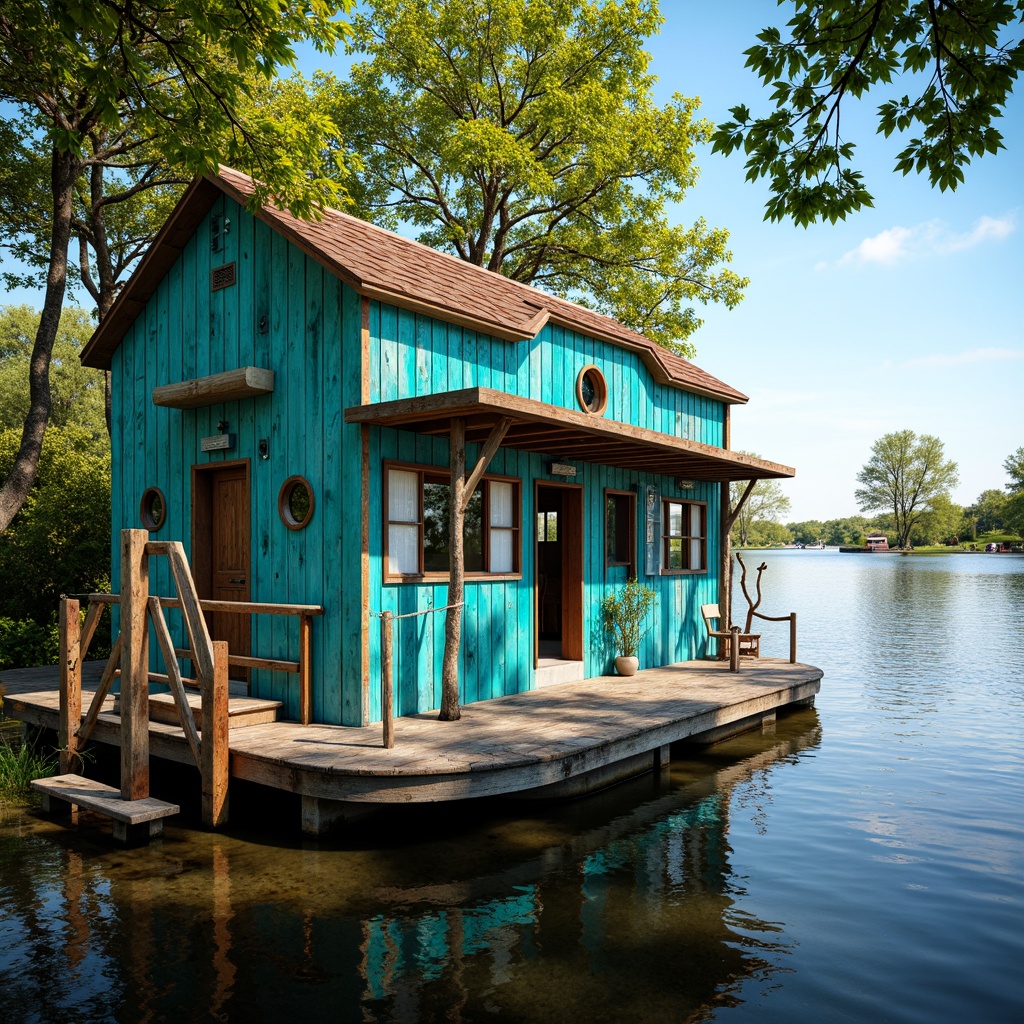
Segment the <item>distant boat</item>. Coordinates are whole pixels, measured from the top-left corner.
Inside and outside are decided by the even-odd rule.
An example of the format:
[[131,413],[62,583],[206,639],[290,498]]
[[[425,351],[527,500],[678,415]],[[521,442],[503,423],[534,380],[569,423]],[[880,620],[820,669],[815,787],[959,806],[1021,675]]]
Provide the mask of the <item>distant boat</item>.
[[873,533],[868,535],[864,546],[860,547],[852,547],[848,546],[840,547],[840,552],[886,552],[890,551],[887,538],[884,534]]

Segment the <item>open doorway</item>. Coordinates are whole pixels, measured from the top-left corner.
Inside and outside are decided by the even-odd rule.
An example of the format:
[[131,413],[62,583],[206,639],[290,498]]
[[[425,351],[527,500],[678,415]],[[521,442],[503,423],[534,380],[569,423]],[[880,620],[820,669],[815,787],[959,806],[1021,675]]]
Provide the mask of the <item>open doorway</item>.
[[583,661],[583,543],[582,488],[577,485],[538,484],[536,488],[535,542],[536,664],[553,660]]

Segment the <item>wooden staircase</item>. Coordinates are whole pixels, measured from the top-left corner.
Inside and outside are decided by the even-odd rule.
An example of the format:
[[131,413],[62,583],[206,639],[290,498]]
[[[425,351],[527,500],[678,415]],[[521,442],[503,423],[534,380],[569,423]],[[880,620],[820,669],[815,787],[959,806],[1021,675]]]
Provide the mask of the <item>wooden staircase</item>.
[[[242,727],[276,722],[283,702],[238,696],[233,696],[228,699],[228,728],[233,729]],[[180,725],[179,711],[173,695],[169,693],[149,694],[149,720],[172,725]],[[191,710],[197,731],[201,733],[203,728],[202,699],[200,693],[186,692],[185,699]]]
[[[82,806],[113,819],[115,838],[124,843],[161,834],[163,818],[178,813],[179,806],[149,797],[149,721],[170,711],[172,723],[181,726],[202,779],[202,814],[204,823],[213,828],[226,823],[228,802],[228,731],[230,722],[228,644],[210,638],[189,565],[180,542],[151,542],[146,530],[123,530],[121,536],[121,630],[85,717],[82,713],[82,661],[97,624],[102,605],[91,606],[83,628],[80,624],[78,600],[62,598],[60,616],[60,776],[33,781],[33,787],[43,795],[44,810],[65,815]],[[118,705],[121,784],[118,790],[74,773],[73,766],[82,762],[79,753],[103,710],[114,676],[120,674]],[[199,693],[187,694],[160,599],[149,595],[149,557],[168,557],[196,673]],[[148,634],[152,625],[164,661],[171,693],[163,699],[149,693]],[[257,708],[245,700],[240,717],[252,712],[276,717],[277,708]],[[201,737],[195,711],[206,725]]]

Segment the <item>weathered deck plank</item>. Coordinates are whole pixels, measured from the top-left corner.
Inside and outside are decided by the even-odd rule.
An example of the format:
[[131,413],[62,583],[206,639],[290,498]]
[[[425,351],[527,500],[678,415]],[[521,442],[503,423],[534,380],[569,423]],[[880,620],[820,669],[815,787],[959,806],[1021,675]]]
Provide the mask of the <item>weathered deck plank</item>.
[[[820,688],[821,669],[774,659],[746,660],[740,673],[730,673],[725,662],[701,661],[645,670],[630,678],[606,677],[548,686],[531,692],[464,705],[459,722],[439,722],[433,713],[395,719],[395,748],[383,748],[380,725],[362,728],[275,722],[230,731],[230,775],[318,799],[358,803],[404,803],[468,798],[525,792],[569,779],[643,753],[659,758],[663,747],[674,742],[719,736],[741,725],[753,725],[782,706],[811,700]],[[56,724],[58,701],[55,668],[48,679],[39,669],[31,680],[26,673],[4,673],[8,713],[38,725]],[[150,722],[151,753],[186,763],[191,759],[182,731],[174,725]],[[117,744],[121,725],[117,717],[106,711],[98,719],[94,739]],[[91,685],[88,671],[83,686]]]

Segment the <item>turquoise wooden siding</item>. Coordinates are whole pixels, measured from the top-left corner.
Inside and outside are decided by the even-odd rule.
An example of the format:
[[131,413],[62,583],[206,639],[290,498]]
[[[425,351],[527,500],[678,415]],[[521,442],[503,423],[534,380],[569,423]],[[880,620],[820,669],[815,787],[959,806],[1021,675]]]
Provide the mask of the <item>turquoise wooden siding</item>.
[[[167,499],[167,521],[154,538],[182,540],[191,557],[191,466],[249,459],[251,488],[251,597],[253,601],[322,604],[327,611],[313,626],[313,708],[316,721],[359,724],[359,546],[342,540],[360,536],[360,459],[357,427],[355,447],[342,441],[343,408],[360,402],[359,347],[360,299],[321,267],[227,198],[216,204],[137,319],[113,358],[113,588],[119,588],[118,530],[140,526],[138,503],[145,488],[158,485]],[[276,371],[274,394],[190,411],[154,407],[152,387],[246,365],[266,367]],[[255,616],[252,621],[252,652],[259,656],[294,659],[298,650],[298,621],[288,616]],[[308,528],[288,531],[277,515],[278,488],[290,474],[305,475],[315,491],[316,509]],[[298,717],[298,676],[256,670],[251,681],[254,695],[283,700],[289,717]],[[237,439],[233,451],[201,453],[200,438],[217,433],[222,419]],[[210,217],[222,213],[232,222],[222,252],[210,252]],[[235,260],[237,285],[211,293],[210,269]],[[151,593],[173,594],[164,558],[151,559]],[[169,620],[177,642],[183,639],[181,625],[173,611]],[[259,458],[259,439],[269,440],[269,460]],[[356,339],[355,347],[342,345],[343,332]]]
[[[495,388],[557,406],[578,409],[574,384],[581,368],[593,363],[603,371],[610,391],[606,417],[718,446],[722,445],[724,404],[656,383],[639,355],[550,324],[531,342],[512,343],[373,301],[370,306],[370,400],[385,401],[475,386]],[[701,575],[643,576],[642,509],[638,507],[636,544],[642,579],[658,593],[651,630],[639,651],[644,666],[667,664],[700,656],[706,647],[699,605],[718,600],[719,484],[701,484],[682,492],[674,479],[577,462],[584,493],[584,671],[587,678],[611,672],[615,653],[600,616],[600,602],[615,586],[625,582],[626,569],[605,566],[604,489],[632,490],[653,484],[662,496],[707,503],[709,571]],[[460,700],[470,702],[527,690],[533,687],[535,638],[534,486],[537,481],[559,482],[547,473],[550,457],[500,448],[488,471],[522,480],[521,580],[466,580],[460,671]],[[371,523],[382,523],[371,531],[371,607],[401,615],[447,605],[447,584],[383,581],[383,463],[386,459],[448,469],[447,441],[389,429],[371,430]],[[394,641],[396,712],[405,715],[439,706],[444,632],[443,612],[396,621]],[[380,718],[380,667],[379,630],[371,631],[370,718]],[[467,460],[471,465],[478,449],[467,446]]]
[[657,383],[638,354],[549,323],[532,341],[513,343],[375,302],[371,306],[371,401],[378,402],[476,386],[493,388],[553,405],[578,410],[575,388],[578,372],[589,363],[599,367],[607,380],[609,396],[606,418],[717,446],[723,445],[723,403]]
[[[361,517],[364,501],[370,511],[369,611],[402,614],[446,605],[448,585],[383,582],[383,462],[390,459],[447,469],[447,441],[389,429],[370,428],[369,494],[362,491],[361,427],[343,423],[344,408],[361,404],[361,304],[357,295],[279,235],[224,197],[203,221],[128,332],[113,358],[113,588],[119,588],[119,530],[139,526],[139,500],[146,487],[159,486],[167,498],[167,521],[154,538],[182,540],[191,557],[191,466],[249,459],[251,488],[251,596],[253,601],[322,604],[326,610],[313,629],[313,709],[315,721],[363,726],[362,636],[370,629],[369,722],[380,720],[380,627],[362,606]],[[381,401],[473,386],[489,387],[575,410],[575,378],[591,362],[602,369],[610,388],[606,417],[714,445],[722,444],[723,404],[658,384],[636,354],[550,324],[533,342],[511,343],[372,301],[370,308],[370,399]],[[632,490],[652,483],[663,496],[708,502],[708,574],[643,577],[658,593],[654,627],[639,652],[644,665],[664,664],[699,656],[705,646],[698,605],[717,599],[718,484],[702,484],[682,493],[673,479],[578,463],[584,498],[585,674],[609,673],[614,653],[600,618],[599,603],[612,587],[625,581],[625,569],[604,566],[604,489]],[[534,684],[534,483],[549,478],[547,457],[501,448],[489,471],[521,479],[521,580],[468,581],[463,619],[461,699],[468,702],[529,690]],[[403,715],[439,706],[444,614],[400,620],[395,631],[396,710]],[[153,387],[252,364],[276,371],[275,392],[268,396],[186,411],[158,408],[150,400]],[[252,654],[292,660],[297,654],[298,621],[278,616],[256,616],[252,622]],[[307,477],[316,493],[316,510],[309,527],[288,531],[277,516],[278,488],[293,473]],[[298,677],[258,670],[251,681],[254,695],[284,700],[288,717],[298,717]],[[201,453],[200,439],[219,432],[221,420],[237,440],[231,452]],[[234,260],[238,281],[233,287],[211,292],[210,269]],[[211,217],[224,214],[232,223],[222,251],[210,252]],[[151,560],[151,592],[173,593],[164,559]],[[637,555],[642,569],[642,510],[638,507]],[[184,643],[180,620],[170,613],[175,642]],[[266,438],[270,458],[261,460],[257,446]]]
[[[669,664],[702,656],[706,647],[699,605],[718,600],[719,484],[700,484],[681,492],[674,479],[578,462],[577,482],[584,486],[584,671],[586,678],[612,673],[615,651],[600,617],[600,601],[626,578],[626,568],[605,566],[604,504],[606,488],[624,490],[654,485],[663,497],[707,502],[709,572],[700,574],[644,576],[643,572],[642,515],[638,506],[636,541],[641,579],[659,595],[652,617],[654,626],[643,642],[639,655],[643,666]],[[562,482],[546,473],[550,457],[500,448],[488,471],[522,479],[522,580],[491,580],[472,578],[466,580],[460,668],[460,701],[465,703],[528,690],[533,687],[535,638],[534,587],[535,482]],[[371,529],[371,603],[374,611],[388,610],[398,615],[446,606],[448,585],[431,582],[383,583],[383,498],[379,468],[386,459],[448,468],[447,441],[384,428],[371,440],[371,509],[381,509],[380,515],[371,514],[371,521],[382,525]],[[394,630],[395,713],[408,714],[439,707],[444,633],[444,612],[395,621]],[[379,630],[371,631],[371,720],[380,719],[380,663]],[[475,459],[479,448],[467,445],[467,463]]]

